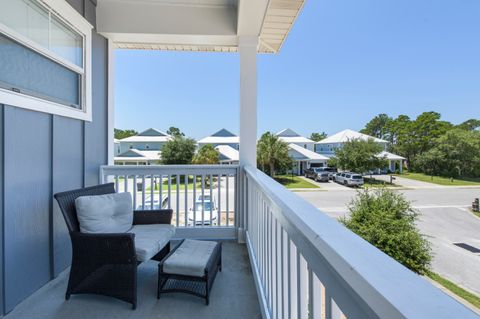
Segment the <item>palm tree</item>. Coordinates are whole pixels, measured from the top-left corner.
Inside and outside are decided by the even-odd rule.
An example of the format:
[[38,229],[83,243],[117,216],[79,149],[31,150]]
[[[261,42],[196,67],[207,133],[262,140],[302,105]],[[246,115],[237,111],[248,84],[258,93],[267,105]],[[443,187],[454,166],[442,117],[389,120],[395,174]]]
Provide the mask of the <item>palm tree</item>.
[[257,161],[260,167],[265,171],[268,166],[268,173],[272,178],[275,174],[276,170],[281,169],[287,169],[291,168],[292,164],[292,160],[288,153],[288,144],[279,139],[277,136],[269,132],[267,132],[262,135],[257,144]]
[[[218,150],[213,147],[215,146],[208,144],[207,145],[203,145],[198,151],[193,158],[192,163],[195,164],[218,164],[220,155]],[[204,180],[205,181],[205,185],[201,186],[204,187],[210,185],[211,181],[210,180],[210,176],[206,176]],[[212,184],[214,181],[215,183],[216,178],[213,178]]]
[[193,158],[192,163],[195,164],[218,164],[219,162],[219,152],[212,146],[214,145],[206,144],[208,145],[203,145],[198,151]]

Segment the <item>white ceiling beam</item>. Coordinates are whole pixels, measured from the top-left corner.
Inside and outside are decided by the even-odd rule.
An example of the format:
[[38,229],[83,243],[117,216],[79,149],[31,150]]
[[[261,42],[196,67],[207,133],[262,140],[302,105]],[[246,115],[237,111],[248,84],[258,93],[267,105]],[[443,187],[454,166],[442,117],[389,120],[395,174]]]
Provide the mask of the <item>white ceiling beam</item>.
[[265,15],[269,4],[269,0],[239,0],[238,14],[237,31],[238,36],[259,36],[261,31]]
[[236,35],[237,28],[236,21],[236,9],[232,6],[202,6],[174,5],[166,3],[132,0],[99,0],[97,8],[97,28],[100,33],[105,34],[133,34],[132,39],[138,34],[177,35],[202,35],[227,36]]
[[121,33],[113,33],[103,32],[104,36],[118,44],[123,44],[127,43],[134,44],[151,44],[174,45],[206,46],[236,47],[238,43],[236,35],[225,36],[219,35],[182,35],[160,34],[143,34]]

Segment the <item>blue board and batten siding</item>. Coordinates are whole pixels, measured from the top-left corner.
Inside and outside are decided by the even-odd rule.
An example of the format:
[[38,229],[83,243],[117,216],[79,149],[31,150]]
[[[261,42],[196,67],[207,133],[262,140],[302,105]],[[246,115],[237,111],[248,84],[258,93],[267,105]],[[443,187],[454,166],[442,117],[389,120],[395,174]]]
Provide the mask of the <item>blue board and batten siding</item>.
[[[3,313],[11,311],[16,305],[69,266],[71,258],[71,245],[66,226],[58,207],[51,196],[56,192],[97,184],[98,178],[99,166],[107,163],[107,73],[107,40],[94,32],[92,41],[93,53],[92,69],[93,105],[93,122],[86,122],[5,105],[0,105],[0,211],[3,217],[0,221],[2,232],[0,240],[1,253],[0,274],[1,295],[0,304]],[[95,0],[67,0],[73,7],[95,25]]]
[[4,242],[3,238],[4,230],[3,224],[4,200],[4,154],[3,150],[4,142],[3,134],[4,130],[4,108],[2,104],[0,104],[0,312],[4,312],[4,283],[3,278],[4,274],[3,267],[4,260],[3,255],[3,250]]

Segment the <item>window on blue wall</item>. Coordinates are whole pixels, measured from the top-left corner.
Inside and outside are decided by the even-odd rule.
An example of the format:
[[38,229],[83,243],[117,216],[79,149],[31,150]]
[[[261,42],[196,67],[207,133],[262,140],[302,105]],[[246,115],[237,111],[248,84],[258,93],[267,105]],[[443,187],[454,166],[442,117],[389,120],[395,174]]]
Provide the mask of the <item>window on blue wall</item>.
[[92,26],[77,12],[63,0],[50,0],[47,6],[42,0],[0,0],[0,103],[76,118],[91,120],[91,77],[90,72],[91,58],[90,47]]
[[81,75],[57,63],[1,34],[0,35],[0,88],[5,89],[35,97],[79,109],[81,108]]

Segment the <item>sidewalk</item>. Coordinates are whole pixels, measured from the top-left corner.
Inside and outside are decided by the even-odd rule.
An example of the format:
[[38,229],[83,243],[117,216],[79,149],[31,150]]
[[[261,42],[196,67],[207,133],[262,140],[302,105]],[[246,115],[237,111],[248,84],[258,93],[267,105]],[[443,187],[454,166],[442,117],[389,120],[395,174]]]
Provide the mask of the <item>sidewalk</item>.
[[[440,185],[432,183],[414,180],[412,179],[395,176],[394,184],[400,186],[410,189],[453,189],[476,188],[480,188],[480,185],[464,185],[456,186]],[[390,175],[372,175],[372,177],[378,180],[382,180],[390,183]]]

